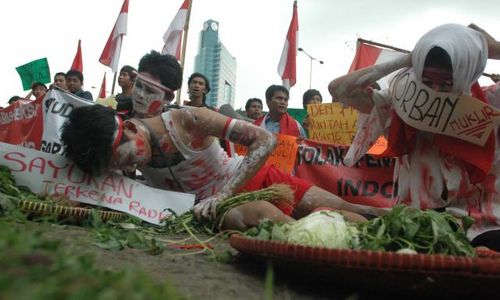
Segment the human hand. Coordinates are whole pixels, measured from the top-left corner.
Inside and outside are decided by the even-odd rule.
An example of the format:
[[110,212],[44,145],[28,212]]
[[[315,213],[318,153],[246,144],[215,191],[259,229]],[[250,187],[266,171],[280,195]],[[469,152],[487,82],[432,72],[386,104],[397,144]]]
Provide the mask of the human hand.
[[493,82],[496,83],[500,81],[500,74],[491,74],[491,77],[490,77]]
[[217,216],[216,213],[217,204],[224,199],[223,198],[222,196],[218,194],[209,197],[201,200],[194,208],[194,214],[197,220],[207,219],[210,220],[215,220]]
[[486,40],[488,49],[488,58],[493,59],[500,59],[500,42],[498,41],[494,38],[487,32],[483,29],[473,23],[472,23],[468,25],[468,27],[479,32],[483,35]]

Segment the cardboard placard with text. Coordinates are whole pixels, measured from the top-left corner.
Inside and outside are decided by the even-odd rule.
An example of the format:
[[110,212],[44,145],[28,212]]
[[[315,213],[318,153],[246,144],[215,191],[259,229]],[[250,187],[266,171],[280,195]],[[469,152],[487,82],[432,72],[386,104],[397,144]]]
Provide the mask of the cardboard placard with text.
[[[286,135],[280,134],[276,134],[277,140],[277,145],[271,154],[265,164],[273,165],[287,174],[291,174],[293,170],[295,165],[296,157],[298,146],[297,141],[297,137]],[[242,156],[246,155],[248,151],[247,147],[240,145],[235,144],[235,150],[237,154]]]
[[[357,127],[358,112],[354,108],[342,105],[341,103],[327,103],[323,104],[312,104],[307,106],[309,117],[309,139],[314,141],[338,145],[350,145],[356,133]],[[372,148],[367,152],[371,154],[380,154],[387,148],[387,142],[384,137],[380,137]]]

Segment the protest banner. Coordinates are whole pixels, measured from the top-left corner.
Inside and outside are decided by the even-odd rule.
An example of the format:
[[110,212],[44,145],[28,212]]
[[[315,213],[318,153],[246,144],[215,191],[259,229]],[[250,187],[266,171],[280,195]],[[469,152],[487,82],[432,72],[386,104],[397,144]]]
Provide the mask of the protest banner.
[[323,104],[312,104],[307,106],[307,110],[310,117],[309,132],[309,139],[322,142],[340,145],[348,145],[351,143],[356,131],[357,111],[353,108],[344,106],[339,103],[327,103]]
[[[309,129],[309,139],[314,141],[338,145],[350,145],[356,133],[357,129],[358,112],[354,108],[342,105],[341,103],[326,103],[324,104],[312,104],[307,107],[310,118]],[[367,152],[371,154],[381,154],[387,147],[387,142],[384,137],[380,137],[370,150]]]
[[[280,134],[276,134],[277,140],[277,145],[265,163],[269,165],[273,165],[287,174],[291,174],[293,170],[295,165],[297,149],[298,149],[297,138],[293,136],[286,135]],[[247,147],[240,145],[234,144],[235,152],[239,155],[246,155],[248,151]]]
[[16,71],[17,71],[21,79],[23,87],[23,90],[30,90],[33,83],[36,82],[46,83],[50,83],[51,81],[50,71],[48,63],[47,58],[42,58],[28,63],[18,67],[16,67]]
[[60,139],[60,129],[71,111],[77,107],[90,105],[94,105],[94,103],[89,102],[82,98],[70,93],[57,89],[52,89],[48,91],[43,100],[43,132],[40,149],[41,151],[53,154],[63,152],[63,148]]
[[0,141],[16,145],[19,145],[30,148],[39,149],[41,144],[41,138],[43,130],[42,99],[38,99],[34,101],[19,100],[4,109],[0,110]]
[[390,86],[391,96],[393,102],[393,106],[398,116],[407,124],[419,130],[445,135],[460,139],[481,146],[485,144],[494,128],[496,122],[500,122],[500,111],[489,105],[479,100],[463,94],[451,93],[437,92],[426,86],[416,79],[413,72],[402,72],[395,77]]
[[299,145],[298,150],[297,165],[295,171],[295,176],[307,180],[316,185],[337,195],[347,201],[354,203],[378,207],[390,207],[394,204],[393,195],[397,195],[397,183],[393,182],[393,177],[394,159],[390,158],[381,158],[377,159],[372,156],[367,154],[351,168],[344,165],[343,159],[348,147],[321,143],[308,140],[304,140]]
[[41,195],[48,195],[57,194],[66,196],[74,201],[105,207],[123,212],[137,217],[147,222],[159,225],[163,219],[171,214],[167,209],[171,210],[180,215],[193,207],[195,195],[168,191],[151,188],[133,180],[115,173],[94,177],[81,171],[68,160],[60,155],[54,155],[26,148],[0,142],[0,158],[1,164],[7,166],[11,171],[17,184],[29,187],[32,192]]

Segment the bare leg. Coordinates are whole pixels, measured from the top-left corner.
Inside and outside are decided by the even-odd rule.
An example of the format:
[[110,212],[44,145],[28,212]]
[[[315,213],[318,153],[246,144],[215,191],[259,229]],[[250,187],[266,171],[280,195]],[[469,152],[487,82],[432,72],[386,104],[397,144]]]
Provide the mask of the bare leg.
[[360,217],[359,221],[367,220],[359,214],[368,214],[378,216],[385,214],[390,209],[379,208],[368,206],[350,203],[331,193],[316,186],[313,186],[305,193],[298,205],[294,214],[295,218],[299,218],[309,214],[313,209],[320,207],[327,207],[342,210],[347,219],[355,221]]
[[252,201],[236,207],[230,210],[226,215],[223,222],[223,229],[245,230],[250,227],[257,226],[262,219],[268,219],[275,222],[289,223],[294,220],[294,219],[286,215],[274,205],[266,201]]

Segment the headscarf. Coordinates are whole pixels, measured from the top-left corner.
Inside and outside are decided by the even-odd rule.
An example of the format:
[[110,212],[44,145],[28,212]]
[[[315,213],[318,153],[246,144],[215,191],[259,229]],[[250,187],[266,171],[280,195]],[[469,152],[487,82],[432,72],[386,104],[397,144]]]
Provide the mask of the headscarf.
[[486,65],[488,56],[486,39],[481,33],[465,26],[457,24],[444,24],[429,31],[420,38],[412,52],[412,65],[417,79],[421,81],[425,62],[427,55],[431,49],[437,46],[441,48],[447,52],[451,59],[453,71],[453,84],[452,91],[457,93],[461,92],[470,96],[471,87],[483,73]]

